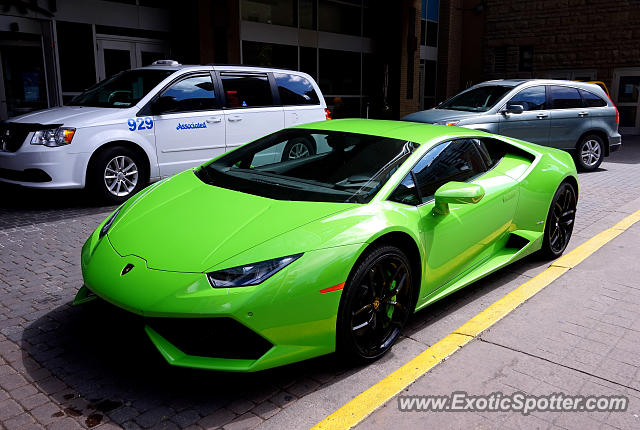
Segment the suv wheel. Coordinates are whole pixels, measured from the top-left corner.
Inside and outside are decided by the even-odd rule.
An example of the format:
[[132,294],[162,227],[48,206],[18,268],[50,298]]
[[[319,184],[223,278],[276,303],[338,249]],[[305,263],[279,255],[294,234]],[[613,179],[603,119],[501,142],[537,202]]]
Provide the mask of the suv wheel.
[[576,163],[581,170],[588,171],[592,171],[598,169],[604,158],[604,143],[601,137],[595,134],[591,134],[584,137],[577,146]]
[[145,165],[138,154],[126,147],[122,146],[114,146],[99,153],[90,167],[88,174],[89,184],[104,200],[110,203],[118,204],[123,202],[146,186],[148,181],[148,173]]

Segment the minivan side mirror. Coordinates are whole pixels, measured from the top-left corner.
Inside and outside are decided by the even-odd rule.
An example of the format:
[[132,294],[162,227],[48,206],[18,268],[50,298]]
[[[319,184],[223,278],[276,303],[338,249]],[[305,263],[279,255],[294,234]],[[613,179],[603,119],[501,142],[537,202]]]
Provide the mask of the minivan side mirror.
[[440,215],[446,215],[450,213],[449,204],[474,204],[479,202],[484,197],[485,193],[484,189],[480,185],[469,183],[452,181],[443,185],[437,189],[434,195],[435,200],[434,213]]
[[511,114],[521,114],[524,112],[524,108],[522,105],[516,104],[508,104],[504,112]]

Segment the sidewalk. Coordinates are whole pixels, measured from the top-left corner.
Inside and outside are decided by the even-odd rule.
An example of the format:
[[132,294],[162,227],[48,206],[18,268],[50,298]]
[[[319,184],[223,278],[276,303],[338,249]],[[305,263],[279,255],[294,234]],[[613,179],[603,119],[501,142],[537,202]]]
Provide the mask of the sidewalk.
[[526,302],[462,349],[409,386],[401,395],[449,395],[455,391],[464,391],[474,396],[496,392],[511,394],[520,391],[538,396],[561,392],[570,395],[625,395],[630,399],[627,412],[534,412],[527,416],[513,412],[399,412],[397,398],[392,399],[362,422],[357,428],[559,428],[574,429],[605,428],[640,429],[640,264],[640,223],[637,223]]

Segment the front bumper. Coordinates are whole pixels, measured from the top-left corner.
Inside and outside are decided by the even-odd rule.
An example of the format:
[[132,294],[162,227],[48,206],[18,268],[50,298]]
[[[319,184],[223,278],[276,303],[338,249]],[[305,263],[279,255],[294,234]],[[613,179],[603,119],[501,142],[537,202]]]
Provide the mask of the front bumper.
[[15,152],[8,152],[0,151],[0,181],[35,188],[52,188],[57,189],[80,188],[84,187],[86,170],[90,156],[90,153],[77,153],[73,152],[72,144],[59,147],[47,147],[40,145],[32,145],[26,142]]
[[[214,370],[247,372],[266,369],[330,353],[335,350],[335,334],[336,318],[341,292],[319,293],[322,289],[345,282],[360,244],[308,252],[301,258],[260,285],[235,288],[211,288],[204,273],[183,273],[149,269],[144,259],[133,255],[120,256],[109,242],[108,235],[100,240],[95,232],[82,249],[82,269],[85,285],[78,294],[77,303],[87,299],[88,290],[115,306],[145,318],[144,329],[155,347],[171,365]],[[220,341],[223,336],[207,333],[206,324],[229,323],[229,319],[246,331],[241,340],[252,345],[243,355],[210,347],[210,343]],[[127,263],[135,267],[124,275],[120,274]],[[183,328],[184,340],[177,326],[188,327],[190,323],[192,328]],[[201,346],[198,342],[198,333],[204,333]],[[185,323],[184,319],[198,319],[198,321]]]

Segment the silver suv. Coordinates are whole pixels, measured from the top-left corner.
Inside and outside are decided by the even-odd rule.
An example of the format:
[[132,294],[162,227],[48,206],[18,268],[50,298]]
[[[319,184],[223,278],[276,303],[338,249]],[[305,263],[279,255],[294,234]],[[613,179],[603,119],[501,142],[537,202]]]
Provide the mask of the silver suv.
[[474,86],[431,109],[418,112],[405,116],[402,120],[464,127],[486,131],[565,150],[573,154],[578,168],[589,171],[597,169],[604,158],[621,147],[621,137],[618,131],[619,116],[616,108],[602,88],[595,84],[571,81],[534,79],[536,80],[497,80],[485,82]]

